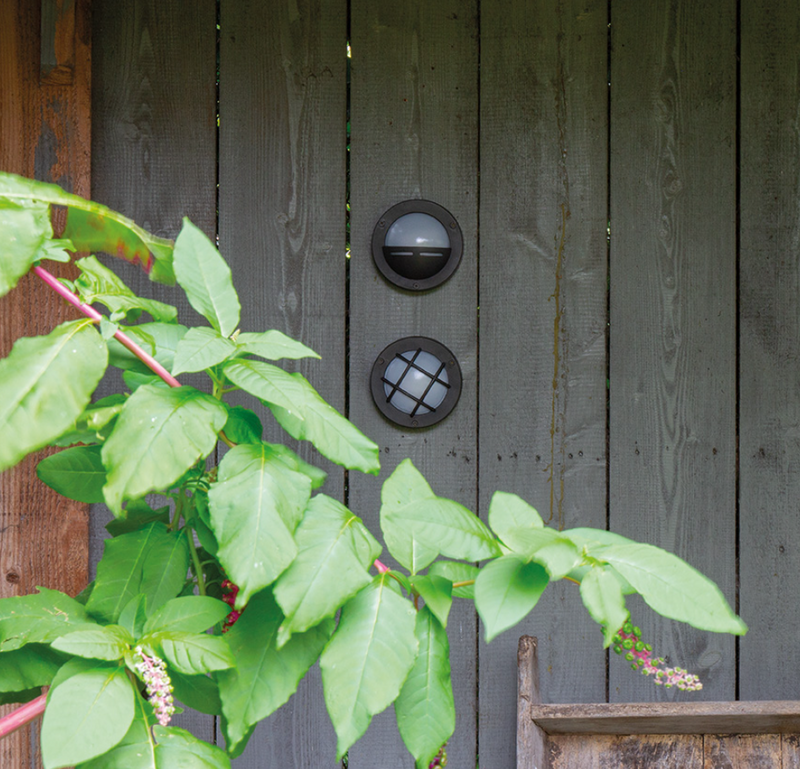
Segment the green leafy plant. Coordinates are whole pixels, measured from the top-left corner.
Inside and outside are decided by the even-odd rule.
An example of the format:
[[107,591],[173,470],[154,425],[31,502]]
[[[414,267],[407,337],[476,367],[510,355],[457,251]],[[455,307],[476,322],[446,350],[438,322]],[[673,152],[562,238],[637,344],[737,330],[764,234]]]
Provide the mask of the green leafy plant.
[[[0,723],[0,735],[44,711],[41,739],[44,767],[153,769],[171,766],[179,755],[192,766],[225,767],[243,750],[256,724],[284,705],[316,659],[320,661],[326,705],[337,734],[339,758],[363,735],[373,716],[394,704],[398,728],[418,767],[445,765],[444,746],[456,726],[446,625],[453,600],[474,600],[488,640],[512,627],[533,609],[550,582],[565,578],[579,584],[583,602],[611,646],[660,682],[696,688],[696,680],[672,669],[662,674],[626,610],[626,595],[637,592],[659,614],[706,630],[742,634],[746,629],[714,584],[680,559],[659,548],[593,529],[554,530],[545,526],[535,509],[512,493],[496,492],[488,509],[488,525],[457,502],[440,497],[407,459],[383,483],[380,516],[382,538],[398,569],[378,561],[383,547],[355,513],[320,491],[326,475],[283,445],[265,442],[256,412],[226,402],[229,392],[245,392],[268,409],[288,435],[311,442],[323,457],[351,470],[379,474],[378,447],[322,399],[302,375],[284,371],[274,361],[318,356],[307,347],[275,330],[239,331],[240,307],[228,267],[208,238],[187,219],[174,244],[147,233],[121,215],[50,185],[2,173],[0,180],[0,294],[9,293],[30,270],[84,315],[42,336],[20,339],[0,365],[0,471],[12,467],[30,452],[52,444],[63,449],[38,463],[38,478],[61,494],[84,503],[106,502],[114,517],[96,578],[77,598],[49,589],[0,601],[0,702],[28,703]],[[78,252],[106,252],[140,264],[154,281],[178,284],[208,325],[187,329],[171,306],[139,297],[93,255],[75,261],[80,275],[74,282],[57,280],[41,266],[45,260],[69,261]],[[225,751],[168,724],[176,702],[222,718]],[[123,392],[90,402],[108,366],[122,370]],[[50,207],[67,207],[66,231],[57,239],[51,228]],[[176,374],[205,372],[208,391],[181,385]]]

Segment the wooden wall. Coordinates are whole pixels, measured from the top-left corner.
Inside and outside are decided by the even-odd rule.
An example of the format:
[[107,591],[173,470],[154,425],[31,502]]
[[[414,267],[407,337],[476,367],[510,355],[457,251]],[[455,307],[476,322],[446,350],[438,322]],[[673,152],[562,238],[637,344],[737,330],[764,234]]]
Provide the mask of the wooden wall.
[[[46,0],[40,3],[23,0],[0,1],[0,170],[57,183],[77,194],[90,195],[90,125],[91,33],[88,0]],[[65,499],[35,480],[35,467],[41,453],[0,475],[0,598],[34,592],[38,584],[76,594],[87,584],[89,568],[88,538],[89,516],[88,506]],[[16,338],[47,333],[56,325],[73,317],[61,300],[40,288],[38,279],[30,275],[23,278],[13,294],[0,299],[0,355],[7,356]],[[39,766],[38,724],[33,724],[0,741],[0,766],[9,768]],[[53,271],[60,275],[75,277],[70,268],[59,265]],[[14,708],[9,706],[0,708],[0,714]]]
[[[712,5],[684,0],[397,0],[221,0],[93,0],[92,195],[161,235],[174,236],[184,213],[219,240],[243,299],[244,330],[278,327],[324,353],[323,362],[300,365],[320,391],[380,444],[384,469],[380,480],[332,471],[328,489],[375,527],[382,479],[408,455],[438,491],[484,514],[494,489],[525,496],[554,526],[600,526],[674,550],[717,581],[752,629],[740,642],[655,618],[641,602],[631,601],[636,618],[659,653],[701,675],[706,688],[697,696],[659,689],[607,656],[572,584],[552,587],[531,618],[486,646],[470,605],[457,610],[450,627],[458,723],[449,751],[452,767],[514,767],[516,640],[522,632],[538,636],[544,702],[613,702],[698,697],[712,700],[797,698],[800,612],[792,586],[800,566],[798,503],[800,435],[800,8],[794,0],[720,0]],[[465,378],[461,402],[444,424],[414,433],[388,424],[370,402],[367,374],[383,346],[406,335],[431,335],[455,351]],[[387,285],[372,264],[369,242],[380,213],[405,198],[430,198],[455,214],[464,233],[465,255],[456,276],[435,291],[413,296]],[[235,767],[334,767],[334,736],[323,707],[318,673],[313,671],[297,696],[259,731]],[[388,712],[380,716],[349,756],[349,767],[412,767]],[[3,6],[2,47],[30,42],[8,32],[19,20]],[[351,194],[351,259],[345,259],[347,168]],[[93,517],[92,554],[97,559],[105,518],[99,509]],[[217,728],[210,718],[190,719],[191,726],[210,739]],[[10,116],[28,112],[2,102],[3,136]],[[352,133],[348,164],[346,122]]]

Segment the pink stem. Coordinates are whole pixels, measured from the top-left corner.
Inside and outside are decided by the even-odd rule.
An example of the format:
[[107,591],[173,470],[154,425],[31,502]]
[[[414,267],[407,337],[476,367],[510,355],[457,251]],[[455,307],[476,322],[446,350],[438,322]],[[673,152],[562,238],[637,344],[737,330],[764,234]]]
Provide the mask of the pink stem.
[[378,571],[382,574],[390,571],[390,568],[383,564],[380,560],[376,559],[374,562],[374,565]]
[[[33,270],[42,280],[62,297],[95,322],[99,322],[104,317],[92,307],[82,302],[79,297],[70,291],[54,276],[39,266],[34,266]],[[163,380],[172,387],[180,387],[180,382],[168,372],[161,364],[121,331],[117,331],[113,336]]]
[[0,740],[4,737],[25,725],[41,715],[45,709],[47,694],[43,694],[35,699],[18,708],[2,718],[0,718]]

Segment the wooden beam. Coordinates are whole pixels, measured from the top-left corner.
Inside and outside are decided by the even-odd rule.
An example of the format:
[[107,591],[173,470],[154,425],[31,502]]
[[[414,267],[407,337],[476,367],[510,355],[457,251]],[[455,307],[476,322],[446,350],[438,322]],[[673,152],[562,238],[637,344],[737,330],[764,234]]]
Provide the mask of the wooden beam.
[[[22,0],[5,0],[0,5],[0,170],[58,183],[67,190],[86,196],[90,195],[90,0],[58,0],[40,5]],[[42,455],[36,455],[0,476],[0,597],[31,593],[38,584],[76,595],[88,582],[88,506],[64,499],[35,479],[35,465]],[[7,355],[15,339],[45,333],[73,315],[55,295],[50,296],[30,277],[26,277],[14,292],[0,300],[0,354]],[[38,727],[33,724],[0,742],[0,766],[9,769],[34,766],[38,760]],[[42,27],[46,26],[53,44],[53,66],[43,73],[42,67],[49,60],[41,55]],[[57,270],[59,275],[70,275],[69,268]]]

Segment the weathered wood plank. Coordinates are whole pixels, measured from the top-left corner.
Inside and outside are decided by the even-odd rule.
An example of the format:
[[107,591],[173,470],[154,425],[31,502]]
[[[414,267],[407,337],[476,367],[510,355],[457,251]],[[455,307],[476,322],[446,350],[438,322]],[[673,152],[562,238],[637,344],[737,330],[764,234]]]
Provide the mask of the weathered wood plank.
[[740,428],[741,485],[740,506],[741,614],[752,630],[740,643],[740,697],[750,699],[798,696],[797,678],[786,671],[796,671],[800,662],[797,629],[800,624],[800,605],[782,589],[800,569],[797,512],[800,477],[796,462],[800,446],[800,320],[797,310],[800,287],[800,268],[797,257],[800,244],[800,135],[798,125],[800,110],[800,6],[792,0],[770,2],[768,12],[746,2],[742,6],[741,123]]
[[707,735],[704,739],[704,758],[703,769],[731,769],[735,767],[745,767],[749,769],[774,769],[782,766],[782,741],[780,735],[721,734],[723,735]]
[[[610,529],[675,552],[716,581],[730,602],[735,601],[736,383],[736,243],[735,158],[736,102],[736,3],[730,0],[712,6],[677,0],[659,0],[645,4],[624,1],[612,3],[610,205]],[[703,633],[650,615],[640,601],[629,602],[656,653],[700,675],[705,689],[689,698],[728,699],[735,695],[734,638]],[[658,687],[612,660],[610,671],[610,699],[614,701],[672,698],[677,690]]]
[[[191,11],[179,0],[164,2],[144,0],[128,3],[94,0],[92,12],[95,73],[93,95],[93,198],[128,215],[151,232],[173,239],[179,231],[184,214],[213,238],[216,230],[215,22],[216,12],[214,0],[201,0],[192,4]],[[177,305],[181,319],[190,318],[188,305],[180,291],[151,283],[141,270],[116,260],[113,265],[135,292]],[[111,516],[104,506],[93,506],[91,550],[93,568],[102,553],[104,526]],[[188,711],[175,722],[206,740],[214,740],[214,718]]]
[[[255,332],[275,327],[317,350],[324,358],[286,366],[302,372],[331,404],[343,411],[345,398],[345,296],[346,6],[344,1],[301,0],[295,3],[267,2],[224,3],[221,7],[220,110],[220,248],[232,266],[242,301],[242,330]],[[314,669],[288,704],[257,729],[246,752],[235,763],[236,767],[288,766],[310,769],[336,765],[335,737],[324,704],[318,668]],[[330,473],[324,492],[343,499],[343,472],[305,445],[300,450],[305,458],[324,467]],[[287,440],[266,410],[261,412],[269,439]]]
[[561,705],[532,705],[529,710],[530,717],[548,734],[710,734],[735,733],[758,734],[790,734],[800,730],[800,701],[760,701],[756,702],[710,702],[591,704]]
[[642,769],[646,767],[657,767],[661,769],[703,769],[703,738],[691,735],[597,736],[590,738],[579,736],[559,736],[550,737],[550,758],[553,769]]
[[[480,350],[480,472],[481,510],[486,512],[493,492],[500,489],[522,495],[553,527],[606,526],[606,413],[607,41],[607,4],[603,2],[490,2],[481,3]],[[605,658],[598,630],[583,609],[576,585],[561,583],[550,587],[530,617],[488,645],[480,645],[480,747],[496,768],[514,765],[513,659],[516,639],[523,632],[538,636],[543,701],[605,701]]]
[[548,769],[549,758],[547,736],[540,726],[531,718],[531,708],[541,704],[540,678],[537,649],[537,639],[529,636],[522,636],[519,640],[517,660],[518,672],[516,740],[516,769]]
[[782,749],[782,769],[800,769],[800,735],[795,734],[783,735],[781,743]]
[[[474,0],[446,0],[434,3],[416,0],[388,3],[354,0],[351,10],[352,49],[351,156],[350,363],[350,416],[382,449],[382,481],[405,456],[428,478],[435,492],[475,509],[477,498],[476,418],[477,292],[476,226],[477,208],[477,6]],[[427,335],[446,345],[458,357],[465,382],[457,408],[442,424],[412,433],[385,422],[370,399],[369,376],[374,360],[385,346],[401,337]],[[464,236],[464,257],[454,277],[434,291],[413,295],[386,284],[372,262],[370,240],[374,225],[389,207],[407,198],[424,198],[441,204],[457,218]],[[476,762],[476,620],[471,604],[457,602],[448,625],[452,656],[457,719],[456,732],[447,751],[452,766],[473,767]],[[391,709],[375,719],[365,738],[350,752],[350,768],[361,769],[375,766],[412,767],[413,760],[398,736]],[[348,480],[351,508],[377,532],[381,482],[351,472]],[[508,694],[513,703],[513,676]],[[507,662],[513,670],[514,652]]]

